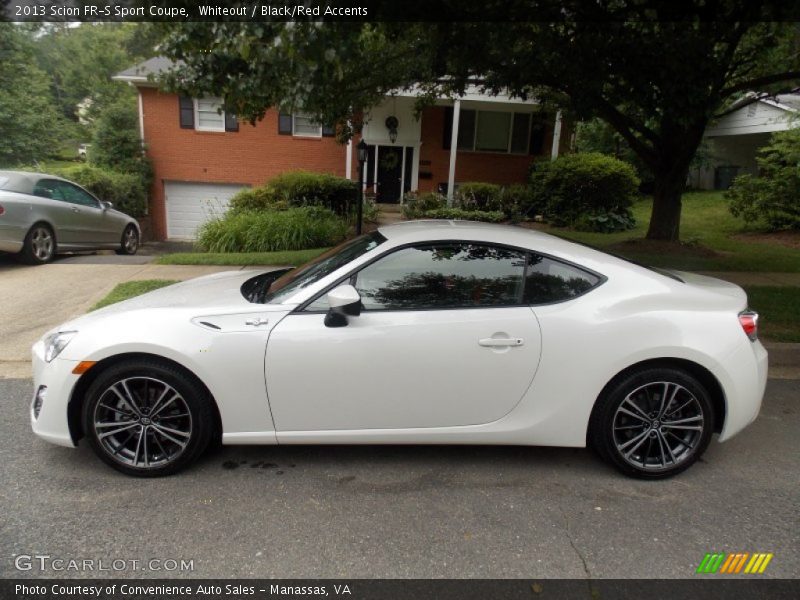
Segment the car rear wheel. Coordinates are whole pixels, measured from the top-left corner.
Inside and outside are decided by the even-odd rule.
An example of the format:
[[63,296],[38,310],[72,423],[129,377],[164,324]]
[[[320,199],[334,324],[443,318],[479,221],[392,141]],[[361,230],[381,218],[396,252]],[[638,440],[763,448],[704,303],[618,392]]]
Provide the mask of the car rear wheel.
[[647,368],[632,373],[615,382],[609,390],[598,402],[592,414],[589,431],[589,443],[604,459],[629,476],[653,479],[669,477],[686,469],[699,459],[708,446],[713,432],[714,416],[709,393],[699,381],[687,372],[671,368]]
[[214,422],[208,393],[195,379],[169,364],[148,360],[139,360],[114,365],[99,375],[89,388],[83,408],[84,431],[93,449],[102,460],[116,469],[129,475],[148,477],[170,475],[182,469],[201,455],[211,441]]
[[136,227],[132,224],[127,226],[123,233],[120,247],[116,252],[121,255],[134,255],[138,251],[139,245],[139,233]]
[[55,236],[52,230],[48,225],[42,224],[35,224],[28,232],[24,241],[23,248],[19,255],[21,260],[26,263],[35,265],[44,264],[52,260],[55,254],[56,248],[56,243]]

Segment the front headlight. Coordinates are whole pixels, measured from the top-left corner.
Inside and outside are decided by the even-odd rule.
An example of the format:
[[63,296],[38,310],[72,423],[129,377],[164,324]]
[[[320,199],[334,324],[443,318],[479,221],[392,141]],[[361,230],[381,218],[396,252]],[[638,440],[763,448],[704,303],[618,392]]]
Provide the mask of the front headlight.
[[61,331],[49,335],[44,339],[45,351],[45,361],[49,363],[50,362],[59,355],[77,333],[77,331]]

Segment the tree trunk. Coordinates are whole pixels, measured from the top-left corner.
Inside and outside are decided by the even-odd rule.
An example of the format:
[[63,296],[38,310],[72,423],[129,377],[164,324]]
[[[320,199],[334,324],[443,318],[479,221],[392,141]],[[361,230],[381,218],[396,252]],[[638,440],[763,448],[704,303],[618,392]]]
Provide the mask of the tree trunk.
[[650,240],[679,241],[681,209],[681,198],[688,170],[675,175],[675,171],[668,173],[655,173],[653,204],[649,227],[646,238]]

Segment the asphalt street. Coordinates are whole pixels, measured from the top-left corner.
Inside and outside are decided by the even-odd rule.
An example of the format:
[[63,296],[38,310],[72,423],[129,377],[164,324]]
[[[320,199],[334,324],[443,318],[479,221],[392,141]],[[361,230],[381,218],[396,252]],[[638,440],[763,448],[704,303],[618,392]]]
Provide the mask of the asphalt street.
[[[800,474],[800,381],[771,380],[761,415],[751,427],[725,444],[713,443],[702,462],[670,481],[650,482],[626,479],[582,449],[497,447],[227,447],[213,451],[190,470],[170,478],[146,480],[123,477],[100,462],[85,445],[76,450],[54,447],[33,437],[28,422],[30,379],[0,379],[0,470],[0,577],[84,576],[159,577],[469,577],[654,578],[691,577],[706,552],[774,552],[765,576],[787,578],[800,576]],[[17,571],[16,557],[48,554],[51,559],[140,562],[119,572],[32,570]],[[148,571],[149,560],[193,560],[192,571]]]

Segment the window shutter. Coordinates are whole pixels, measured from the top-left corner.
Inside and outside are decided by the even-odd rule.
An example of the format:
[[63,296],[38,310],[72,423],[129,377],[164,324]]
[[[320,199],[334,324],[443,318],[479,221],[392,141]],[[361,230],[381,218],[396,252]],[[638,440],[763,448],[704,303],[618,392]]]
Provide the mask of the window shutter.
[[194,107],[192,98],[185,96],[179,96],[179,115],[180,127],[186,129],[194,129],[195,126],[194,121]]
[[452,126],[454,111],[453,107],[445,107],[444,112],[443,134],[442,147],[447,150],[451,149]]
[[225,113],[225,132],[235,132],[239,131],[239,127],[238,120],[235,114],[230,113],[226,111]]
[[292,135],[292,115],[289,113],[279,113],[278,133],[282,135]]
[[334,137],[335,135],[335,126],[333,125],[323,125],[322,128],[322,136],[325,137]]

